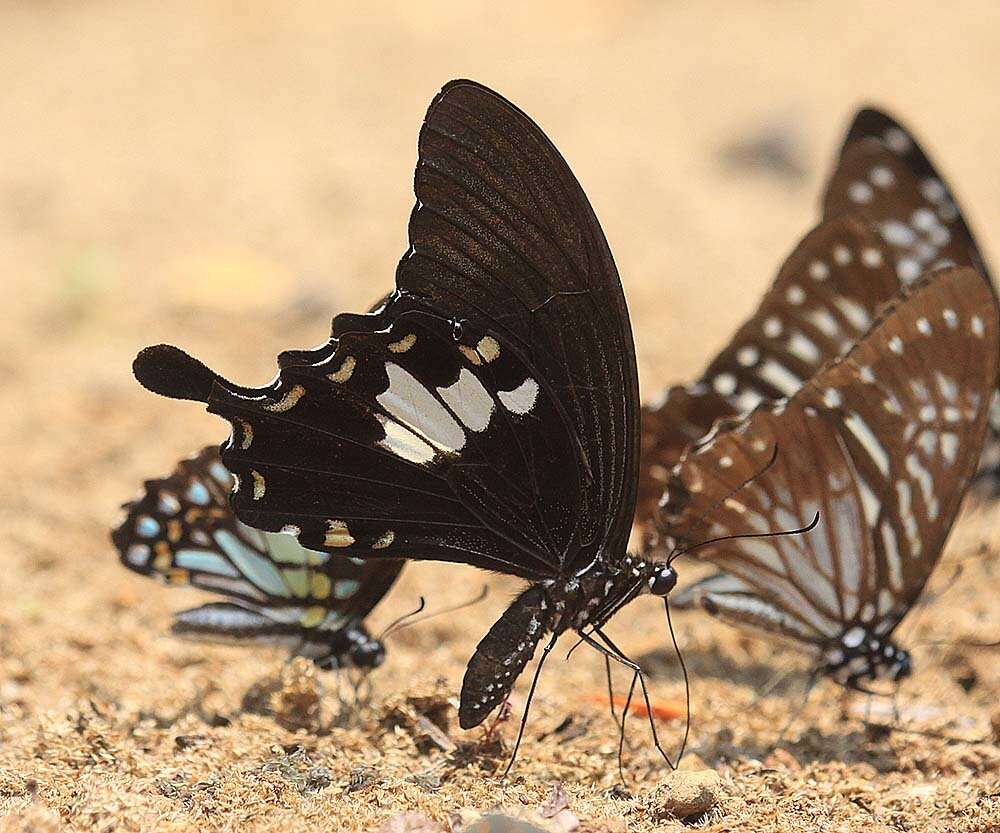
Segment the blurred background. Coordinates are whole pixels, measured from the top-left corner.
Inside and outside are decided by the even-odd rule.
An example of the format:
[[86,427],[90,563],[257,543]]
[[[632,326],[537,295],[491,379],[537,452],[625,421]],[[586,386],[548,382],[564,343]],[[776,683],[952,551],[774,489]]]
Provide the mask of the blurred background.
[[[1000,4],[990,3],[747,2],[489,3],[389,2],[370,5],[321,2],[7,1],[0,5],[0,254],[4,292],[0,331],[0,525],[0,633],[4,670],[0,701],[31,712],[98,690],[146,704],[175,701],[209,671],[183,664],[166,689],[156,663],[185,651],[161,636],[170,611],[191,600],[121,571],[106,536],[119,504],[132,496],[142,479],[168,473],[177,458],[224,437],[228,428],[194,405],[161,400],[139,389],[129,371],[137,349],[161,341],[176,342],[234,380],[255,385],[271,378],[278,350],[323,342],[335,311],[364,308],[388,289],[406,241],[416,137],[426,105],[445,81],[464,75],[496,88],[535,118],[567,158],[597,211],[616,257],[632,311],[644,396],[696,373],[756,303],[784,255],[817,218],[817,194],[852,112],[864,102],[877,102],[913,128],[956,190],[988,256],[1000,252],[1000,95]],[[506,597],[501,591],[460,625],[435,625],[455,685],[466,656]],[[455,567],[462,593],[482,580]],[[430,582],[415,570],[406,599]],[[399,650],[399,674],[420,664]],[[236,674],[241,686],[261,669],[255,665]]]

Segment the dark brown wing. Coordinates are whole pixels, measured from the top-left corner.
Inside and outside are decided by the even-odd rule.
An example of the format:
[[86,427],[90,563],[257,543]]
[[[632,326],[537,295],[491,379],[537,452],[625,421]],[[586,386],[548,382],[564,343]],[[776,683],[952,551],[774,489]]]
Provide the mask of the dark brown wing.
[[748,411],[761,402],[791,395],[828,360],[842,354],[868,330],[882,304],[891,299],[899,287],[888,247],[869,226],[849,214],[823,223],[803,239],[784,264],[754,314],[741,326],[732,340],[717,356],[694,386],[670,388],[664,403],[643,409],[643,453],[637,521],[644,524],[651,517],[662,492],[665,476],[687,444],[701,438],[717,419]]
[[968,268],[941,271],[920,282],[909,296],[893,304],[868,335],[842,359],[825,368],[788,400],[762,406],[734,425],[722,427],[684,455],[668,485],[668,499],[661,515],[661,533],[687,545],[722,536],[773,533],[804,527],[819,512],[820,522],[810,533],[729,541],[697,550],[741,583],[795,623],[800,640],[821,642],[860,622],[879,635],[889,634],[916,599],[936,563],[978,460],[995,382],[999,344],[996,300],[984,278]]

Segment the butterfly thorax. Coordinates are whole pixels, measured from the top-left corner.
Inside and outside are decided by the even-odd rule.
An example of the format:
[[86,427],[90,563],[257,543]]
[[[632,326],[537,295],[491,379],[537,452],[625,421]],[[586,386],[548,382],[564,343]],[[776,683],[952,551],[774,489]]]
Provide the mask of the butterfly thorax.
[[912,665],[909,653],[892,642],[881,638],[856,625],[847,631],[837,640],[824,649],[820,659],[819,672],[847,688],[864,690],[865,683],[876,681],[898,682],[912,674]]
[[552,610],[548,631],[559,634],[571,629],[578,631],[587,625],[601,627],[619,609],[640,595],[651,592],[661,596],[666,595],[676,583],[676,572],[667,564],[627,555],[613,563],[599,557],[585,572],[566,580],[551,580],[544,583],[544,607]]

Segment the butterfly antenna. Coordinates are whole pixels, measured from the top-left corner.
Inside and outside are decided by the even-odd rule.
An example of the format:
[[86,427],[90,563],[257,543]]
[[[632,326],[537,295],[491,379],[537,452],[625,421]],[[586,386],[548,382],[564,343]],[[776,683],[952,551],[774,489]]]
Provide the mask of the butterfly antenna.
[[802,534],[813,530],[817,525],[820,519],[820,513],[816,512],[812,521],[805,526],[796,529],[762,533],[737,534],[724,536],[700,542],[684,550],[679,550],[672,554],[668,560],[668,565],[676,558],[690,553],[703,547],[727,541],[778,537]]
[[420,613],[424,608],[426,604],[425,598],[421,596],[417,607],[413,610],[404,614],[391,622],[376,639],[382,641],[395,629],[402,626],[406,621]]
[[775,442],[770,459],[763,467],[746,478],[706,508],[703,512],[697,513],[698,522],[693,528],[704,527],[709,519],[716,509],[770,469],[777,460],[779,448]]
[[485,584],[478,594],[473,598],[458,604],[426,613],[422,616],[417,616],[423,608],[423,597],[421,597],[421,606],[412,612],[390,624],[379,637],[380,641],[391,633],[436,617],[470,607],[484,600],[489,594],[489,586]]

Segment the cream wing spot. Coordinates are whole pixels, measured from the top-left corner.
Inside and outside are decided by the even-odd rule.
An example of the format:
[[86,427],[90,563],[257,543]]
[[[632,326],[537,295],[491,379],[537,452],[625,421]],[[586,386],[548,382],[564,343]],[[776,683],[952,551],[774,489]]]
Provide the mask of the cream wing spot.
[[350,534],[347,523],[342,520],[337,520],[331,519],[327,521],[327,530],[324,541],[324,545],[328,547],[340,548],[349,547],[355,543],[354,537]]
[[477,344],[477,351],[486,363],[490,363],[500,357],[500,346],[496,339],[490,336],[484,336]]
[[373,542],[371,546],[373,550],[380,550],[388,548],[392,544],[395,539],[395,534],[393,530],[388,530]]
[[283,413],[288,411],[293,408],[305,393],[305,389],[303,386],[296,384],[288,391],[284,395],[279,401],[267,404],[263,406],[265,410],[275,413]]
[[338,370],[326,376],[331,381],[340,384],[349,380],[353,374],[356,364],[356,360],[354,356],[348,355],[343,360]]
[[883,257],[881,252],[875,248],[868,247],[862,250],[861,260],[864,265],[870,268],[876,268],[882,265],[883,261]]
[[510,391],[498,391],[498,397],[505,408],[516,415],[524,415],[530,412],[534,406],[539,392],[539,384],[532,378],[528,377],[516,388]]
[[851,200],[856,203],[863,204],[870,202],[873,197],[873,189],[868,183],[858,181],[850,183],[848,187],[848,195]]
[[404,353],[411,349],[415,344],[417,340],[416,334],[412,333],[406,335],[397,341],[387,345],[389,351],[395,354],[399,354]]
[[251,470],[251,476],[253,480],[253,486],[252,497],[255,501],[260,500],[264,497],[266,488],[265,478],[260,473],[255,470]]
[[735,392],[737,385],[737,381],[734,375],[727,372],[723,372],[714,377],[712,381],[712,385],[716,392],[723,396],[727,396],[731,395]]
[[816,281],[822,281],[829,277],[830,271],[829,267],[825,262],[818,260],[814,260],[809,264],[808,271],[811,278]]
[[770,338],[776,338],[780,336],[783,330],[781,322],[776,316],[770,316],[763,322],[763,331],[766,336]]
[[760,352],[758,348],[752,345],[746,345],[738,349],[736,356],[738,361],[743,367],[752,367],[760,358]]

